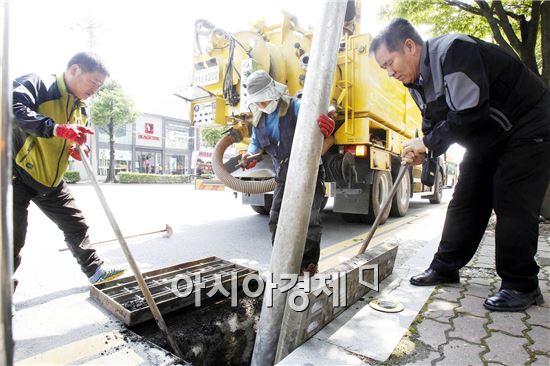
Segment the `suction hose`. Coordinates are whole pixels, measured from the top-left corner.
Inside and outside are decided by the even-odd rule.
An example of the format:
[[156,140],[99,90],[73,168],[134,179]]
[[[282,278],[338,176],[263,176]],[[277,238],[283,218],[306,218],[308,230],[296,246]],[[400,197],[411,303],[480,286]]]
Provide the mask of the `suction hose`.
[[257,194],[273,191],[276,183],[274,177],[268,180],[256,181],[245,181],[232,176],[232,175],[227,172],[223,164],[223,156],[226,149],[235,142],[231,135],[225,135],[216,145],[213,152],[212,161],[212,167],[218,179],[219,179],[228,187],[236,191],[244,193]]

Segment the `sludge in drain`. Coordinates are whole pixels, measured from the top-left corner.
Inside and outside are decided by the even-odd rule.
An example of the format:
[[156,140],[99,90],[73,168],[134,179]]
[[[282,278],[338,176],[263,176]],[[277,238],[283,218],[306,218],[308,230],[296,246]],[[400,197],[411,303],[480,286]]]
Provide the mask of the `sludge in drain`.
[[[236,307],[231,306],[231,298],[215,298],[204,301],[200,308],[189,307],[164,315],[165,322],[176,340],[183,354],[183,359],[194,365],[249,365],[253,351],[257,325],[260,316],[262,299],[261,297],[254,298],[248,297],[240,290]],[[151,320],[128,328],[145,339],[171,352],[173,351],[155,321]]]

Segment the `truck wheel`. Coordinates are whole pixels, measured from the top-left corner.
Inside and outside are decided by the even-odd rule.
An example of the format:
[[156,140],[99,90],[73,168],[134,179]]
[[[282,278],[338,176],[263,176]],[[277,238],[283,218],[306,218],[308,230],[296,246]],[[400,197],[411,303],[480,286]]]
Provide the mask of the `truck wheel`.
[[443,177],[441,171],[438,171],[438,184],[433,196],[434,197],[429,199],[429,200],[431,204],[437,204],[441,203],[443,188]]
[[[366,215],[361,215],[361,221],[365,223],[372,224],[375,220],[380,211],[382,206],[387,198],[390,190],[392,181],[390,172],[384,171],[375,171],[373,177],[373,183],[371,187],[370,196],[369,213]],[[388,209],[384,214],[379,223],[382,224],[388,219],[390,209]]]
[[393,198],[390,213],[391,216],[396,217],[403,217],[407,212],[409,207],[410,193],[410,178],[408,174],[406,174],[401,181]]
[[254,205],[249,206],[257,213],[261,215],[268,215],[269,213],[269,212],[264,206]]

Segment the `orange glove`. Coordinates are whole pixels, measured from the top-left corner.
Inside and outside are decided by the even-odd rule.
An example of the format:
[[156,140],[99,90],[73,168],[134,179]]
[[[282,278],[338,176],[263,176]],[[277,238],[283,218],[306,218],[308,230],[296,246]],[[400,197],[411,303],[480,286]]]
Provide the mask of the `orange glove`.
[[[72,145],[69,149],[69,153],[71,157],[72,157],[76,160],[80,161],[83,159],[82,158],[78,149],[76,146],[77,145]],[[90,150],[89,146],[87,145],[81,145],[81,148],[84,152],[87,158],[89,158]]]
[[335,123],[333,119],[328,116],[324,114],[321,114],[318,119],[317,121],[322,133],[326,139],[328,137],[334,132],[335,127]]
[[87,138],[87,134],[93,134],[94,132],[85,126],[73,124],[56,124],[54,130],[54,135],[58,137],[66,139],[74,142],[80,145],[86,143]]

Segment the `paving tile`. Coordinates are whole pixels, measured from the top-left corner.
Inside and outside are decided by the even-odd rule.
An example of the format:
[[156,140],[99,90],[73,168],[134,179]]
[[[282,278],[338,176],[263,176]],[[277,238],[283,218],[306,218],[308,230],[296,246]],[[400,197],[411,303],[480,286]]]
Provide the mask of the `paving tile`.
[[418,335],[418,340],[422,342],[427,345],[431,346],[434,350],[438,349],[439,345],[447,342],[446,337],[444,332],[452,327],[451,326],[450,323],[441,323],[428,318],[425,318],[421,323],[417,325]]
[[431,362],[442,356],[437,352],[430,352],[427,357],[420,359],[419,359],[414,362],[410,361],[405,364],[408,366],[422,366],[431,365]]
[[536,355],[536,361],[530,365],[533,366],[546,366],[550,365],[550,357],[549,357],[542,355]]
[[473,345],[461,340],[452,340],[447,344],[442,347],[445,358],[435,362],[435,365],[442,366],[455,366],[459,365],[466,366],[476,366],[482,364],[479,354],[484,351],[484,347],[480,345]]
[[544,302],[541,306],[546,308],[550,308],[550,286],[548,282],[539,280],[539,286],[544,298]]
[[522,331],[528,328],[521,319],[525,317],[525,314],[522,312],[490,312],[489,315],[493,322],[487,326],[492,330],[499,330],[510,334],[516,336],[521,336],[523,335]]
[[493,257],[494,259],[495,253],[495,247],[493,246],[486,246],[488,247],[483,246],[478,249],[476,253],[479,256],[484,256]]
[[456,318],[452,320],[455,329],[449,332],[447,336],[455,338],[460,338],[469,342],[481,344],[481,338],[485,337],[487,334],[483,326],[489,319],[476,317],[468,315],[464,315]]
[[458,303],[435,299],[429,304],[427,310],[422,314],[426,317],[445,322],[451,317],[455,315],[454,310],[458,305]]
[[486,233],[482,241],[482,243],[481,247],[483,248],[487,248],[492,247],[494,250],[495,243],[495,239],[494,235],[490,235],[489,233]]
[[478,284],[488,286],[492,286],[493,279],[491,278],[472,278],[467,282],[470,284]]
[[536,306],[532,306],[525,311],[531,317],[526,320],[526,323],[533,325],[546,326],[544,327],[550,328],[550,309],[546,307]]
[[495,256],[494,252],[482,251],[483,252],[478,252],[478,257],[477,255],[478,261],[480,261],[490,263],[495,263]]
[[482,298],[484,298],[488,297],[491,293],[491,287],[489,286],[481,285],[474,283],[465,286],[466,290],[464,293],[464,295],[474,296]]
[[528,333],[531,338],[535,343],[529,347],[534,352],[539,352],[550,353],[550,329],[545,328],[537,326],[533,326],[531,330]]
[[458,298],[462,296],[459,292],[463,289],[460,287],[450,287],[446,286],[438,289],[434,292],[432,296],[436,298],[451,302],[458,302]]
[[464,298],[459,300],[460,306],[455,309],[459,313],[468,313],[480,317],[486,317],[487,310],[482,306],[483,300],[478,297],[472,296],[465,296]]
[[520,337],[515,337],[498,332],[493,332],[490,337],[486,340],[489,352],[483,356],[486,361],[490,361],[499,362],[506,365],[523,365],[528,361],[530,357],[523,346],[528,343],[527,339]]
[[480,268],[494,269],[495,267],[495,265],[491,263],[486,263],[478,261],[476,264],[477,267]]

